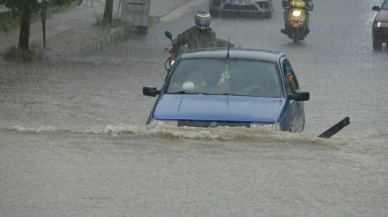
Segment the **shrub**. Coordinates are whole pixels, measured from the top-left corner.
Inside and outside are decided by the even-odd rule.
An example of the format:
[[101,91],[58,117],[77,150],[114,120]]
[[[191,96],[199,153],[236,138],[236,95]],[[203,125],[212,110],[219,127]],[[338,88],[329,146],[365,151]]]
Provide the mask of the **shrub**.
[[31,61],[35,60],[42,59],[42,53],[39,48],[36,44],[31,44],[30,47],[29,51],[24,51],[24,52],[15,45],[12,45],[6,49],[4,56],[4,58],[8,60],[21,61]]

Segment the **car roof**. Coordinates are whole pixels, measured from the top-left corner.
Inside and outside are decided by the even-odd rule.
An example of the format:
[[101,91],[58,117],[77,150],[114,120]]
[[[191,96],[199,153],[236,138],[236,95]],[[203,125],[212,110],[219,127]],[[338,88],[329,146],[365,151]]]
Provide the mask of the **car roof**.
[[[277,62],[281,57],[285,57],[285,53],[261,49],[241,48],[230,48],[229,55],[230,58],[235,58],[248,59],[268,61],[273,62]],[[181,55],[181,59],[204,58],[225,58],[228,52],[228,48],[221,47],[223,48],[212,48],[200,49],[188,51]]]

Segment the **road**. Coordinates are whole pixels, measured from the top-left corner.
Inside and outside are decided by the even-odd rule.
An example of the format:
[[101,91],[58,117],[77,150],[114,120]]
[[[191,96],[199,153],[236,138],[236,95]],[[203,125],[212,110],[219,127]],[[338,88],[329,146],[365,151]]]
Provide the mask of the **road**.
[[[3,64],[0,79],[0,196],[1,216],[239,216],[388,216],[388,185],[386,181],[388,177],[388,85],[385,79],[388,66],[387,51],[373,52],[371,38],[371,22],[375,13],[370,9],[381,1],[341,0],[314,1],[315,7],[310,17],[311,33],[304,41],[297,45],[280,32],[283,25],[281,4],[276,4],[272,19],[213,19],[211,27],[216,31],[218,37],[229,38],[238,46],[283,51],[289,58],[303,90],[310,91],[311,100],[306,103],[306,128],[302,134],[253,132],[247,129],[156,129],[143,127],[156,98],[142,96],[141,86],[162,86],[165,73],[163,64],[168,55],[162,51],[169,42],[163,31],[168,30],[175,36],[194,23],[193,16],[196,10],[206,8],[206,4],[197,5],[192,11],[169,19],[153,26],[146,36],[141,36],[74,62],[53,62],[22,64],[10,63]],[[322,139],[315,137],[347,115],[352,123],[330,139]]]

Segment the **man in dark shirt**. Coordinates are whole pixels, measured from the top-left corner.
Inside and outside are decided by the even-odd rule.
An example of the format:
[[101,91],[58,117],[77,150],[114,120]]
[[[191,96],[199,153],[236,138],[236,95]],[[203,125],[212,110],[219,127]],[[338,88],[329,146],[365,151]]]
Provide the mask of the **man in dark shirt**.
[[210,27],[211,17],[208,11],[204,10],[197,12],[195,16],[195,21],[196,25],[186,30],[182,33],[177,36],[171,45],[166,48],[169,51],[174,48],[174,53],[178,53],[179,48],[187,44],[188,50],[194,49],[205,48],[211,46],[216,46],[217,44],[216,38],[216,34]]

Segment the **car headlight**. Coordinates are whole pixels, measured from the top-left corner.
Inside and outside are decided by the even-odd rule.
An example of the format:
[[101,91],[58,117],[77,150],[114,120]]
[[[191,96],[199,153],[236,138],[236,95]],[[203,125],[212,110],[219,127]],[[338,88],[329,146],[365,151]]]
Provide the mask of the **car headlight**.
[[301,10],[294,10],[292,13],[293,16],[299,17],[301,14]]
[[149,125],[153,126],[170,127],[178,127],[178,121],[176,120],[159,120],[153,119],[151,120]]
[[375,27],[380,28],[388,28],[388,23],[386,22],[376,22]]
[[251,123],[250,126],[251,129],[267,129],[277,131],[281,131],[280,126],[278,122],[274,123],[258,123],[254,122],[256,123]]

